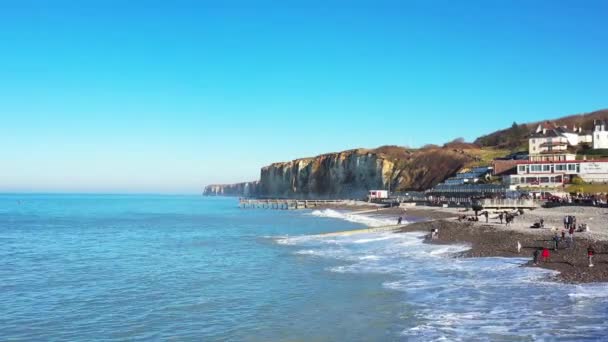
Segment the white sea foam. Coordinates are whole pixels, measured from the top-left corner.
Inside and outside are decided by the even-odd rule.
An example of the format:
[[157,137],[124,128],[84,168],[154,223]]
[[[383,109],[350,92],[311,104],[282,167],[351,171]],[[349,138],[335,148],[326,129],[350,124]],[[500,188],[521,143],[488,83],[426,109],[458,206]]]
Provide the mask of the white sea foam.
[[574,287],[568,295],[572,300],[584,299],[601,298],[608,297],[608,284],[590,284],[588,285],[578,286]]
[[550,339],[554,336],[561,336],[565,339],[576,340],[583,336],[601,336],[608,332],[602,314],[608,307],[608,284],[578,285],[557,284],[546,280],[547,275],[556,273],[547,269],[520,267],[530,259],[526,258],[453,258],[454,254],[467,250],[468,245],[435,245],[422,243],[423,233],[367,233],[347,236],[307,236],[286,238],[287,243],[303,248],[295,252],[299,255],[334,259],[345,263],[326,267],[327,272],[339,274],[363,274],[370,273],[391,275],[382,286],[389,290],[404,293],[409,308],[413,308],[413,321],[416,325],[402,328],[403,339],[421,341],[461,341],[478,340],[480,336],[491,336],[486,340]]
[[390,235],[386,235],[372,238],[360,239],[353,241],[353,243],[360,244],[372,242],[383,241],[385,240],[398,238],[400,237],[396,234],[392,234]]
[[[367,216],[365,215],[338,211],[330,209],[325,209],[323,210],[315,210],[311,212],[311,215],[319,217],[323,217],[340,219],[345,220],[350,222],[359,223],[365,225],[369,227],[376,227],[389,225],[397,223],[394,219],[383,218]],[[403,223],[406,224],[405,220]]]

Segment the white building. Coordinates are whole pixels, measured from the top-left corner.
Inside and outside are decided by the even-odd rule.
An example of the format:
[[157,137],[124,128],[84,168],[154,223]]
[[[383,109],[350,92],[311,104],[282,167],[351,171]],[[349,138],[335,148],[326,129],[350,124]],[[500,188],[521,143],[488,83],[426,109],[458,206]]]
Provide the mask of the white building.
[[[556,125],[549,123],[538,124],[538,126],[535,131],[529,138],[529,152],[531,161],[557,161],[574,160],[576,155],[568,153],[568,147],[576,147],[581,144],[585,144],[592,145],[594,137],[590,132],[584,132],[581,127],[575,125],[570,128],[566,126],[557,127]],[[608,131],[607,133],[606,142],[608,145]]]
[[388,192],[387,190],[370,190],[368,194],[368,196],[369,200],[378,199],[385,199],[389,197]]
[[593,143],[593,149],[608,149],[608,131],[606,130],[607,126],[605,120],[594,120]]
[[540,162],[561,161],[569,161],[576,160],[576,154],[570,153],[560,153],[550,154],[546,153],[544,154],[533,154],[529,155],[528,160],[534,162]]
[[517,163],[517,174],[506,176],[502,179],[510,188],[515,189],[518,187],[559,187],[570,182],[572,176],[577,176],[586,182],[608,182],[608,160],[580,161],[570,160],[568,161],[555,161],[545,162],[523,161]]
[[547,154],[553,154],[555,153],[562,154],[566,153],[568,148],[569,144],[567,137],[559,134],[553,129],[549,130],[544,130],[540,133],[535,133],[530,136],[529,141],[529,151],[530,155]]

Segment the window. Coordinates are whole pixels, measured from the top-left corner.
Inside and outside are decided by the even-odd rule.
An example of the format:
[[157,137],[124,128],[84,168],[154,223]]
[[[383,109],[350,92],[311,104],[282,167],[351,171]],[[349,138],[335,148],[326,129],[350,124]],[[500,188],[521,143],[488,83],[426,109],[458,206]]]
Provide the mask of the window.
[[559,164],[555,165],[555,170],[558,171],[566,171],[566,164]]
[[568,171],[575,171],[576,169],[576,165],[574,164],[568,164]]
[[526,169],[525,165],[519,165],[518,168],[518,172],[525,172],[525,167]]
[[540,183],[549,183],[549,177],[541,177],[540,179]]
[[542,165],[542,170],[543,172],[547,172],[550,171],[550,165]]
[[530,171],[533,172],[541,172],[542,170],[541,165],[531,165],[530,167]]

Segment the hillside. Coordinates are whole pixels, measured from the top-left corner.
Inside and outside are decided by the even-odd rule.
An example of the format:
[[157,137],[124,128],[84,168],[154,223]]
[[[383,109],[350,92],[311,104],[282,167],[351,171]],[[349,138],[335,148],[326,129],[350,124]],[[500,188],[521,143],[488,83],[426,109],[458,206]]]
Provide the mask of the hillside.
[[514,123],[510,128],[500,130],[478,138],[474,143],[481,147],[490,147],[515,150],[527,148],[527,137],[539,124],[548,121],[560,126],[566,125],[570,127],[574,126],[581,127],[585,130],[593,130],[593,120],[608,120],[608,108],[590,113],[571,115],[555,119],[519,124]]

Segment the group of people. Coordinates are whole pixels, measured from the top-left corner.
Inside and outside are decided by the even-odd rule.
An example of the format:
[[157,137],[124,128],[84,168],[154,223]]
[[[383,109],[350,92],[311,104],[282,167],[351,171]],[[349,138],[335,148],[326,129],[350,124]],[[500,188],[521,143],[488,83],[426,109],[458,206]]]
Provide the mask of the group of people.
[[[515,216],[519,213],[513,213],[506,211],[498,213],[498,219],[500,220],[500,224],[504,223],[508,226],[514,222]],[[474,215],[468,216],[463,214],[458,216],[458,221],[460,222],[464,221],[475,222],[479,222],[479,215]],[[486,223],[489,223],[489,215],[490,215],[488,211],[483,211],[480,216],[484,217]]]
[[503,224],[503,219],[505,222],[506,226],[509,226],[514,221],[515,215],[506,211],[499,213],[498,218],[499,216],[500,223]]
[[568,230],[572,229],[576,229],[576,222],[577,224],[576,216],[569,215],[565,215],[563,219],[564,229]]
[[474,222],[478,222],[479,220],[480,219],[476,216],[459,215],[458,220],[460,222],[465,221]]
[[430,233],[431,240],[434,240],[438,238],[439,236],[439,229],[437,228],[435,228],[431,230],[431,235]]
[[[550,257],[550,250],[546,247],[541,248],[537,248],[533,253],[533,259],[534,265],[538,265],[541,261],[546,263]],[[588,265],[590,267],[594,267],[593,260],[596,252],[593,246],[589,245],[587,249]],[[518,251],[521,247],[518,241]],[[555,242],[555,246],[557,246],[557,242]]]
[[[566,233],[563,229],[561,233],[561,239],[558,235],[556,231],[552,239],[554,251],[558,251],[560,241],[561,242],[567,242],[567,248],[574,247],[574,228],[570,225],[568,233],[568,237],[566,240]],[[540,261],[545,262],[550,258],[550,252],[548,247],[536,248],[533,254],[534,260],[534,265],[537,265]],[[595,250],[593,246],[589,245],[587,249],[588,263],[590,268],[594,266],[593,262],[593,258],[595,254]],[[518,240],[517,248],[519,253],[521,249],[521,245]]]
[[564,197],[553,196],[548,199],[548,202],[554,203],[569,204],[584,204],[596,206],[604,206],[608,203],[608,199],[606,194],[601,193],[597,194],[590,194],[576,193],[578,194],[562,196]]

